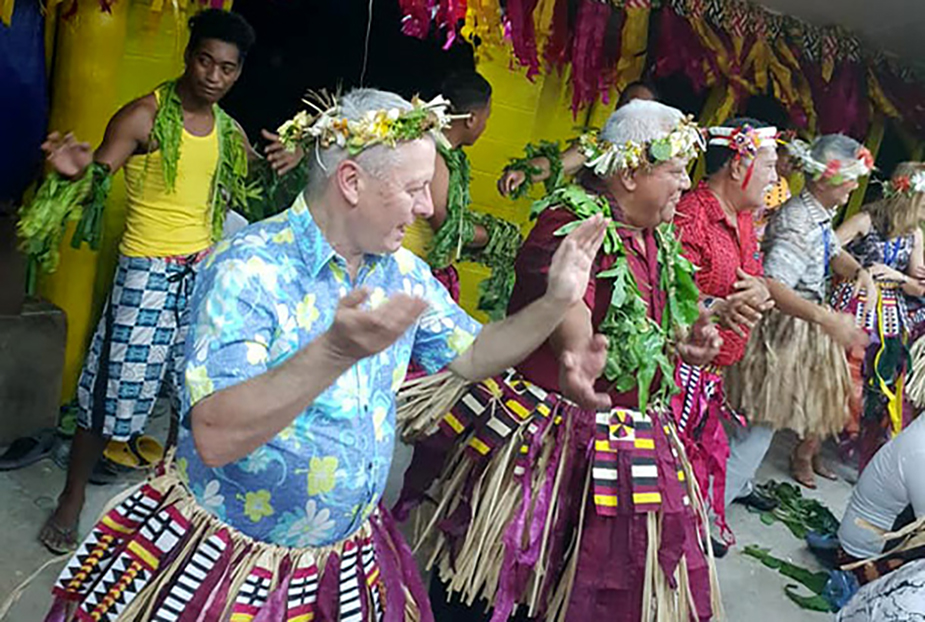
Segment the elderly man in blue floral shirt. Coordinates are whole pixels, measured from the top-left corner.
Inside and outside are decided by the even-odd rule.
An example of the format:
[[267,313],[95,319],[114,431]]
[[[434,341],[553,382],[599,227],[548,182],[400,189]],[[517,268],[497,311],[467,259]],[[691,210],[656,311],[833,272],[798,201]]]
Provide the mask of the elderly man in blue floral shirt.
[[[497,374],[521,360],[547,339],[571,305],[580,302],[607,223],[597,216],[571,232],[551,261],[547,294],[512,317],[483,328],[456,305],[423,262],[400,246],[407,226],[433,212],[430,189],[436,155],[434,136],[447,121],[442,101],[410,103],[393,94],[366,89],[349,93],[314,120],[302,114],[280,129],[284,139],[310,147],[314,161],[307,188],[290,209],[219,244],[200,273],[191,303],[182,430],[175,458],[96,525],[58,581],[52,617],[70,614],[126,619],[209,620],[434,620],[411,553],[380,503],[391,463],[395,434],[395,396],[411,359],[432,373],[445,367],[471,381]],[[565,358],[563,371],[573,378],[575,402],[591,402],[607,349],[589,345]]]

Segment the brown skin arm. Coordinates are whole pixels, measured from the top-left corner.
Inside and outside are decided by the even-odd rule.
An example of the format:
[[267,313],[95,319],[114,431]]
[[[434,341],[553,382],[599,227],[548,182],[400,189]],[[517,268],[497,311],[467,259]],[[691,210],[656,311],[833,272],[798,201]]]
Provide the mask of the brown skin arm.
[[[577,144],[567,149],[561,156],[564,176],[570,177],[578,173],[585,162],[585,158]],[[515,170],[505,170],[498,182],[498,190],[504,196],[508,196],[527,180],[523,172]],[[551,176],[551,168],[549,160],[544,157],[538,157],[529,161],[530,165],[541,171],[531,177],[531,183],[541,183]]]
[[[434,208],[432,216],[428,218],[428,222],[434,232],[438,231],[447,219],[448,214],[447,210],[449,186],[449,170],[443,157],[438,153],[435,164],[435,171],[431,186],[431,194]],[[476,225],[474,239],[466,248],[482,248],[487,244],[488,240],[487,232],[483,226]]]
[[89,147],[86,143],[80,143],[70,134],[62,137],[56,132],[51,134],[42,146],[53,169],[63,176],[70,178],[80,178],[92,161],[107,165],[113,174],[122,168],[130,156],[147,152],[149,138],[157,108],[154,96],[150,94],[125,105],[110,119],[99,147],[91,155]]
[[847,220],[838,227],[836,234],[842,246],[847,245],[859,236],[863,236],[869,233],[871,225],[870,215],[865,212],[860,212]]

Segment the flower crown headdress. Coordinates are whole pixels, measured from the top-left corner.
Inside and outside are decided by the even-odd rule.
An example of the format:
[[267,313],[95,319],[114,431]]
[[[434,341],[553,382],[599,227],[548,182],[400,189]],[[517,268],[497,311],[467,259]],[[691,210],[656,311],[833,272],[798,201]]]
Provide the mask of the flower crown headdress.
[[601,177],[607,177],[621,170],[634,170],[643,166],[653,166],[675,158],[688,159],[694,157],[706,147],[702,132],[690,116],[680,119],[678,124],[667,136],[644,143],[633,141],[617,144],[600,139],[596,133],[586,133],[579,138],[579,147],[586,161],[585,166],[593,170],[595,174]]
[[890,180],[883,182],[879,182],[883,187],[883,198],[890,199],[901,196],[906,197],[913,196],[918,193],[925,193],[925,171],[917,171],[910,175],[905,175],[895,176]]
[[314,113],[304,110],[278,128],[279,140],[287,149],[293,150],[300,145],[324,149],[335,146],[346,149],[350,155],[355,155],[375,145],[394,147],[400,142],[416,140],[430,133],[438,140],[443,139],[442,130],[448,126],[453,119],[469,116],[448,114],[450,102],[439,95],[427,103],[415,96],[411,101],[412,107],[407,110],[395,109],[367,111],[360,120],[351,120],[344,117],[336,97],[323,93],[310,92],[303,101]]
[[856,160],[845,166],[840,160],[834,159],[827,162],[820,162],[812,156],[810,144],[796,138],[788,146],[793,161],[801,168],[803,172],[815,181],[823,180],[831,185],[836,186],[869,175],[874,169],[874,159],[870,151],[862,145],[855,154]]
[[712,127],[707,130],[710,146],[716,146],[725,147],[733,151],[736,158],[747,157],[755,157],[761,148],[769,147],[777,148],[779,133],[776,127],[769,127],[755,128],[751,125],[746,123],[738,127]]

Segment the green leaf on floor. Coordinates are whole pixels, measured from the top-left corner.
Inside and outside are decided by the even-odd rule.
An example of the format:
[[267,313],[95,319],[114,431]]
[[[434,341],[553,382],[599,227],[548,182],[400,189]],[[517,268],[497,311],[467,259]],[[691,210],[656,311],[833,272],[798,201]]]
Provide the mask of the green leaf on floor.
[[822,596],[829,577],[828,571],[815,572],[771,555],[770,550],[754,545],[747,545],[744,550],[744,554],[757,559],[768,568],[778,571],[781,575],[794,580],[811,592],[813,596],[806,596],[796,593],[797,586],[789,584],[785,587],[785,593],[791,600],[803,609],[829,612],[833,610],[826,599]]
[[769,517],[784,524],[797,539],[804,540],[809,532],[814,531],[822,535],[835,535],[839,527],[839,522],[828,508],[816,499],[804,498],[799,487],[789,483],[781,483],[771,480],[757,487],[760,493],[778,501],[778,507],[770,513],[761,513],[761,519],[764,524],[771,524]]

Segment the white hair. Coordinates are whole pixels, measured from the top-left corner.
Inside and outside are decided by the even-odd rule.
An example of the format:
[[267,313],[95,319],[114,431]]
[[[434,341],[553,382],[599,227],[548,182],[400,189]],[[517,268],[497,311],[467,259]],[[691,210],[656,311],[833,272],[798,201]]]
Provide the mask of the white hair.
[[631,141],[641,144],[645,144],[665,137],[675,129],[684,116],[680,110],[655,101],[636,99],[626,104],[611,114],[600,134],[600,139],[619,145]]
[[823,165],[836,160],[846,167],[858,161],[858,152],[862,146],[858,141],[842,134],[829,134],[821,136],[814,140],[810,148],[812,158]]
[[[353,156],[345,149],[335,145],[325,149],[313,146],[306,157],[310,158],[306,194],[309,198],[316,198],[323,194],[331,177],[342,162],[351,159],[361,165],[366,172],[375,177],[382,178],[402,160],[399,150],[383,145],[375,145]],[[369,88],[358,88],[350,91],[338,99],[341,115],[351,121],[359,121],[367,112],[394,109],[405,111],[413,108],[411,103],[395,93]]]

